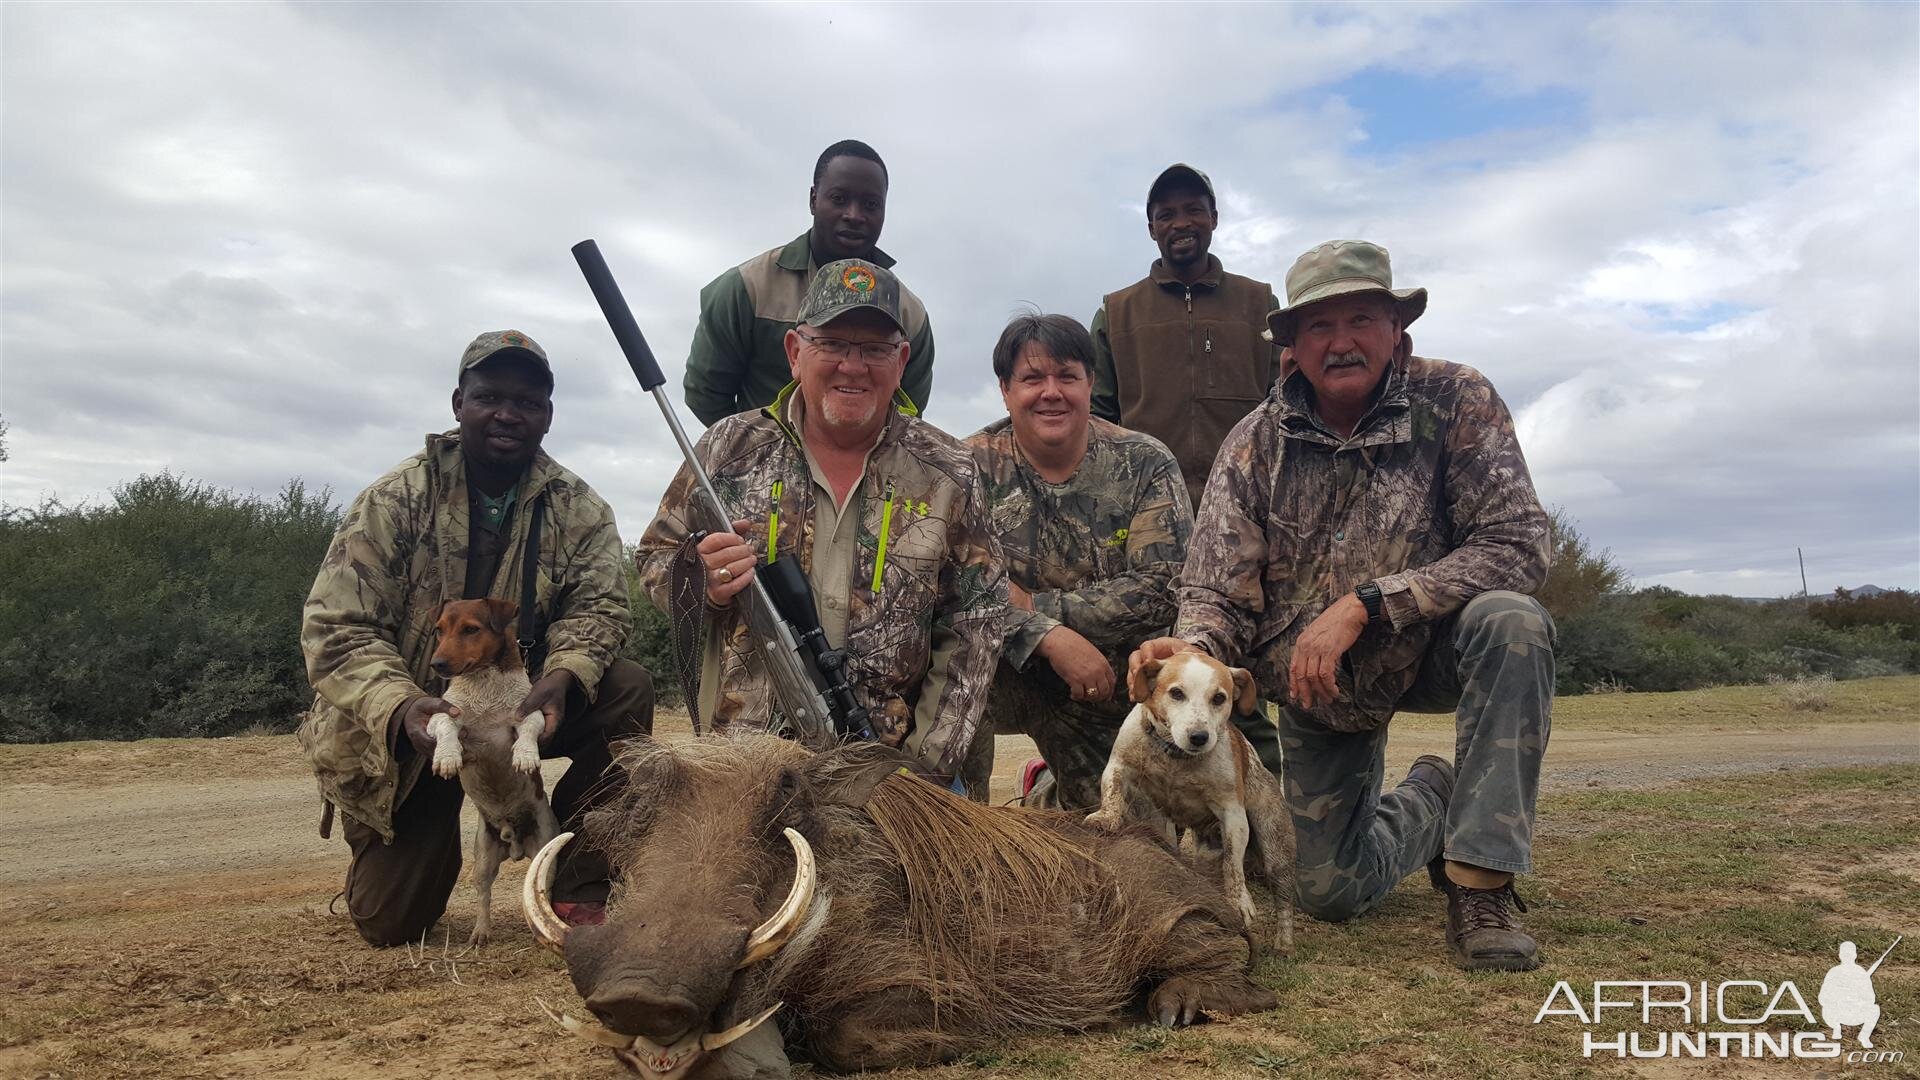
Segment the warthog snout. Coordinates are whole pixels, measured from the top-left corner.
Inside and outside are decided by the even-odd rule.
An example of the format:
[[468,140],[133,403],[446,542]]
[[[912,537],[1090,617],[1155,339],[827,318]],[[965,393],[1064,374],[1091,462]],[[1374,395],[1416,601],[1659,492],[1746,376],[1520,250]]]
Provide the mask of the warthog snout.
[[687,998],[653,985],[627,980],[600,983],[585,1004],[606,1028],[622,1033],[643,1035],[658,1042],[669,1043],[705,1019],[697,1005]]

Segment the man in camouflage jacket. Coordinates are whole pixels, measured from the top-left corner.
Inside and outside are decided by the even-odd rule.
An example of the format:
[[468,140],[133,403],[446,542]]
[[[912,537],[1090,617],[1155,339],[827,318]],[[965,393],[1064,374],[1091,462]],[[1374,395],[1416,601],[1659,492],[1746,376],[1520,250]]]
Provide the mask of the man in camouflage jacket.
[[[1275,340],[1292,348],[1290,366],[1269,398],[1230,433],[1206,487],[1179,592],[1180,610],[1173,637],[1149,643],[1137,657],[1197,647],[1228,663],[1250,665],[1266,692],[1285,703],[1279,720],[1286,788],[1297,832],[1297,902],[1312,915],[1339,920],[1371,908],[1404,876],[1424,866],[1449,899],[1448,943],[1456,963],[1468,969],[1524,970],[1538,965],[1537,946],[1518,924],[1512,875],[1529,871],[1532,828],[1554,683],[1552,621],[1531,595],[1548,572],[1548,531],[1506,408],[1487,380],[1471,368],[1413,356],[1404,328],[1426,308],[1425,289],[1393,291],[1387,252],[1371,244],[1339,241],[1304,254],[1288,274],[1289,305],[1270,316]],[[1387,722],[1397,710],[1457,711],[1455,760],[1423,756],[1398,788],[1380,795]]]
[[993,365],[1009,415],[966,439],[981,470],[996,535],[1006,558],[1012,608],[984,724],[968,769],[969,794],[985,800],[995,734],[1027,734],[1036,741],[1051,781],[1037,786],[1028,803],[1082,811],[1098,809],[1100,778],[1118,731],[1131,708],[1123,688],[1116,692],[1117,670],[1140,641],[1166,632],[1175,613],[1171,584],[1186,553],[1192,520],[1179,463],[1158,439],[1090,416],[1094,346],[1086,328],[1065,315],[1023,315],[1009,322],[993,351]]
[[[535,683],[519,711],[547,713],[541,756],[573,759],[551,796],[562,825],[578,819],[610,761],[609,740],[650,730],[654,695],[648,673],[635,662],[614,658],[630,628],[621,545],[611,510],[598,494],[538,448],[551,420],[552,373],[541,347],[516,330],[482,334],[463,353],[453,402],[458,432],[427,436],[426,448],[377,480],[354,501],[330,545],[305,604],[301,643],[316,698],[297,735],[327,803],[323,836],[338,808],[352,854],[346,892],[347,908],[363,938],[379,946],[415,940],[442,914],[460,868],[460,783],[427,770],[433,742],[425,721],[440,710],[445,682],[431,671],[437,612],[444,601],[493,596],[522,603],[530,523],[541,519],[533,589],[537,646],[526,661]],[[589,921],[608,891],[605,862],[573,846],[557,872],[555,895],[564,912]]]
[[[998,546],[992,538],[973,459],[955,439],[920,420],[899,386],[907,351],[901,287],[890,271],[864,260],[848,259],[821,266],[784,341],[793,381],[763,410],[726,417],[704,434],[695,448],[736,528],[700,539],[696,550],[707,571],[708,622],[696,706],[720,729],[773,727],[775,703],[767,672],[734,601],[762,559],[796,559],[809,581],[828,643],[846,650],[855,697],[872,712],[875,736],[918,757],[929,771],[951,779],[971,746],[997,656],[1006,589]],[[667,491],[636,555],[641,582],[665,611],[672,564],[690,533],[691,471],[683,466]]]

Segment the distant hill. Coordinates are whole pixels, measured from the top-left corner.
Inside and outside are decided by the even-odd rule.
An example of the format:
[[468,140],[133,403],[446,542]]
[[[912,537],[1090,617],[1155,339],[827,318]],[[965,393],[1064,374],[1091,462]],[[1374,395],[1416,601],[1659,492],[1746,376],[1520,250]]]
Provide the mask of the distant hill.
[[1867,584],[1847,591],[1852,597],[1863,598],[1877,596],[1891,591],[1872,584]]

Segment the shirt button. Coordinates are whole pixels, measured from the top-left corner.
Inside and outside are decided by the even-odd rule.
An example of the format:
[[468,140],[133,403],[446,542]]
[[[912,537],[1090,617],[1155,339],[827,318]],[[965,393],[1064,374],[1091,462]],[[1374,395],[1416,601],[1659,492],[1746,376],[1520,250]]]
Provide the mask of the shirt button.
[[1337,541],[1344,541],[1344,531],[1337,531],[1334,535],[1334,539]]

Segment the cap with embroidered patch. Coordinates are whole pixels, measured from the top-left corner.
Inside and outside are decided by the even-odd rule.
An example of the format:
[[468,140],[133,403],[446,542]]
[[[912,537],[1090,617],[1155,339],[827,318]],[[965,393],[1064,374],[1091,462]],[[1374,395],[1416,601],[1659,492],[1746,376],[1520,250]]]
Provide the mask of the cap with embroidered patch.
[[464,349],[456,377],[504,352],[512,352],[534,362],[546,376],[550,385],[553,377],[547,354],[533,339],[516,330],[499,330],[480,334]]
[[901,306],[901,286],[892,272],[866,260],[845,258],[820,267],[809,285],[795,322],[815,327],[822,327],[851,311],[861,308],[870,308],[885,316],[904,333],[905,329]]

